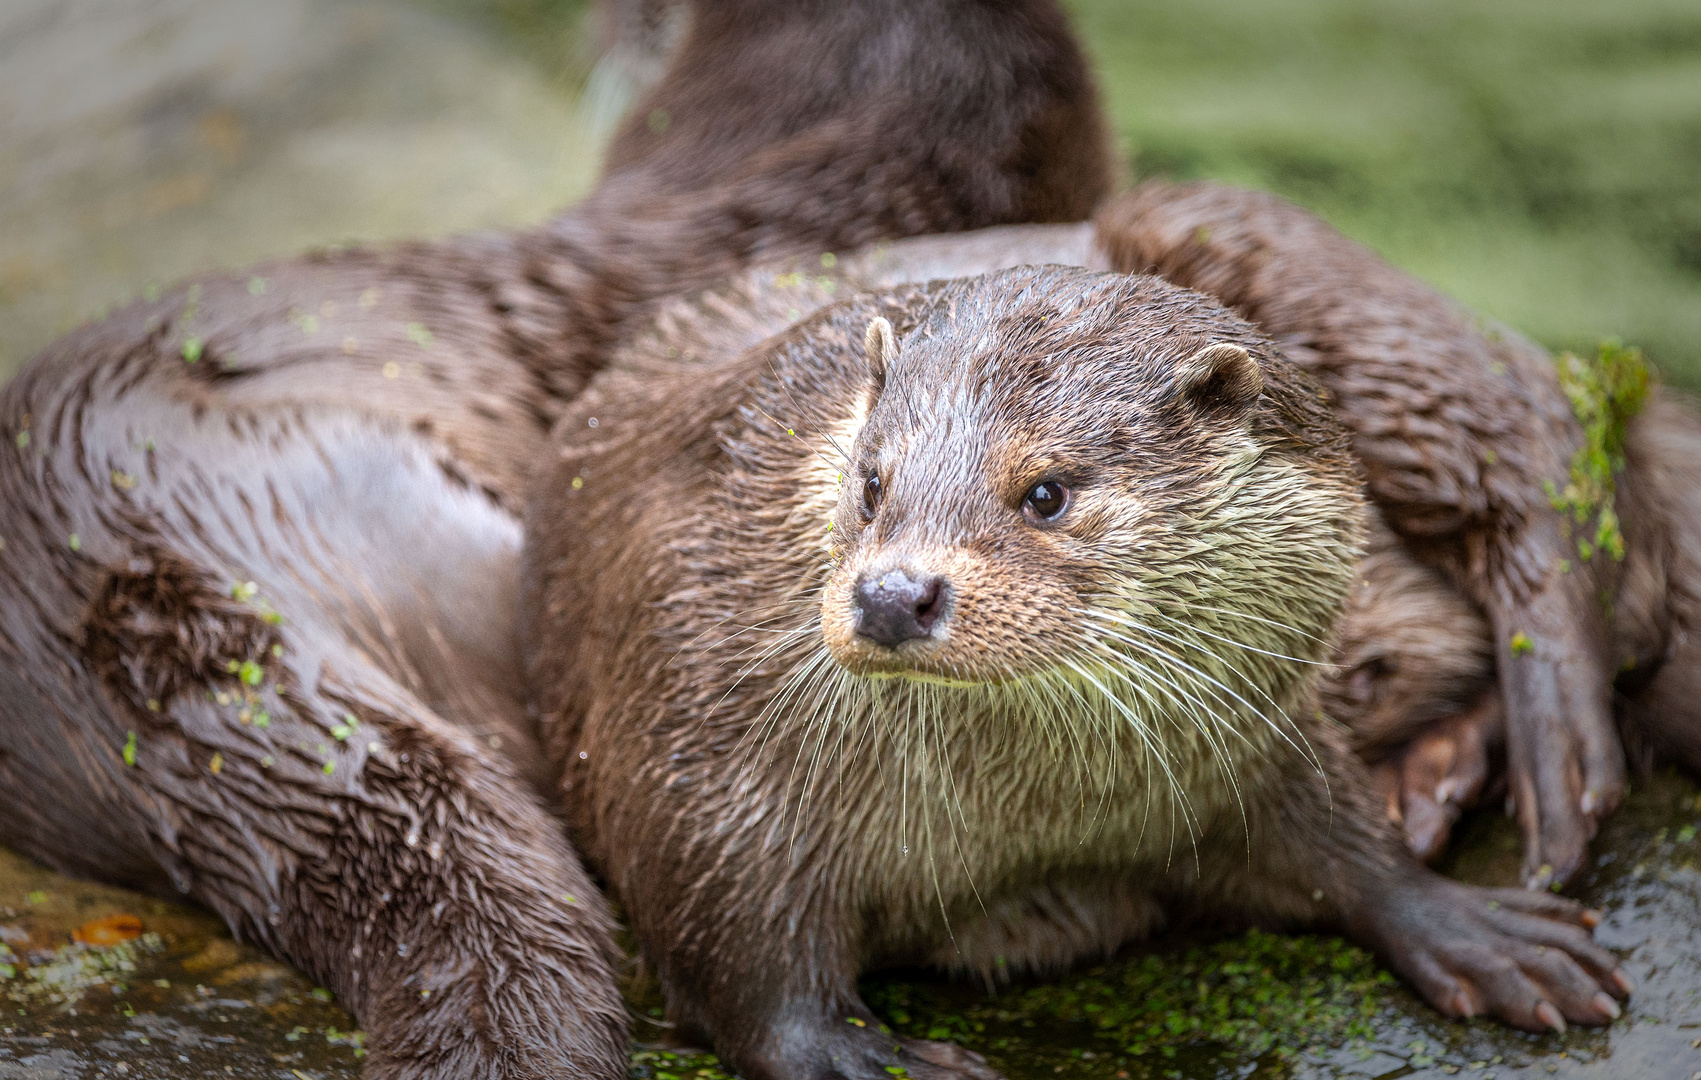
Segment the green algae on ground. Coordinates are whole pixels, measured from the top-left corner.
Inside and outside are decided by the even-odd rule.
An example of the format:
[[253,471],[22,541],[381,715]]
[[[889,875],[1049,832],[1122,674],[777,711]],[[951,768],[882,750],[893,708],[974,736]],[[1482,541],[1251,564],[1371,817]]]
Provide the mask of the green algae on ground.
[[1614,507],[1615,476],[1624,466],[1623,449],[1627,422],[1641,411],[1648,398],[1653,377],[1640,350],[1610,341],[1600,343],[1595,357],[1587,360],[1567,351],[1555,359],[1560,382],[1584,431],[1584,442],[1573,455],[1568,481],[1562,490],[1548,480],[1546,490],[1553,507],[1570,516],[1575,526],[1586,527],[1593,519],[1594,530],[1577,538],[1578,554],[1587,562],[1597,550],[1604,550],[1616,560],[1624,558],[1624,542]]
[[645,1046],[640,1043],[629,1053],[628,1080],[735,1080],[735,1075],[720,1068],[719,1058],[710,1053]]
[[136,974],[140,959],[165,951],[165,943],[159,934],[149,932],[129,941],[111,945],[69,944],[56,949],[48,959],[20,967],[11,955],[0,969],[11,973],[0,975],[0,995],[12,1002],[21,1004],[34,1002],[75,1003],[89,990],[98,986],[110,987],[114,993],[122,993],[125,981]]
[[1188,948],[1184,951],[1132,957],[1053,984],[1034,985],[959,1009],[945,1010],[922,988],[892,981],[872,985],[868,1000],[904,1036],[953,1040],[976,1050],[998,1050],[991,1033],[1016,1027],[1084,1025],[1102,1050],[1136,1056],[1154,1053],[1167,1057],[1186,1047],[1211,1045],[1248,1058],[1270,1055],[1283,1060],[1314,1048],[1330,1048],[1373,1036],[1374,1024],[1383,1007],[1383,992],[1395,983],[1365,952],[1333,937],[1280,935],[1253,930],[1242,936]]

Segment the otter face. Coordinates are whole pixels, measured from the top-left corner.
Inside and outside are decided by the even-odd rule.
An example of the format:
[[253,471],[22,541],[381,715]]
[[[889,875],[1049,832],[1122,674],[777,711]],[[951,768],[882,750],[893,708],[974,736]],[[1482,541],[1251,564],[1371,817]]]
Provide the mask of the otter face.
[[1340,434],[1314,401],[1316,390],[1280,362],[1255,330],[1211,301],[1152,279],[1049,269],[1008,272],[948,290],[900,343],[881,319],[870,326],[868,417],[849,448],[831,533],[837,543],[821,606],[822,635],[835,660],[852,674],[969,686],[1017,683],[1058,673],[1091,680],[1108,664],[1204,668],[1198,624],[1237,643],[1204,650],[1247,678],[1272,680],[1253,651],[1311,658],[1339,609],[1356,559],[1360,507]]

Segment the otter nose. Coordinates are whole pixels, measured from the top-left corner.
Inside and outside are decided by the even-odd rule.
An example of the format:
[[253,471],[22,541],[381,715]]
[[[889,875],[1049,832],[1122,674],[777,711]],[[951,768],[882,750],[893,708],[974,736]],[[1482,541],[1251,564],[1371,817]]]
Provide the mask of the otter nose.
[[877,577],[865,574],[859,578],[856,589],[858,610],[856,633],[887,647],[895,647],[905,641],[929,637],[945,604],[948,588],[943,578],[936,575],[916,575],[906,569],[893,569]]

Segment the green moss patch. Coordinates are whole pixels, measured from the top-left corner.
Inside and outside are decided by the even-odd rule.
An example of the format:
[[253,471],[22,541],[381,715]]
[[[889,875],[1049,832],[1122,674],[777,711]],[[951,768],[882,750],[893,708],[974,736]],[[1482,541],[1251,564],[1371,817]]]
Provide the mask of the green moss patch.
[[638,1046],[629,1054],[628,1080],[734,1080],[734,1075],[722,1069],[717,1056],[707,1053],[671,1050],[663,1048]]
[[27,966],[2,946],[0,950],[0,996],[19,1004],[39,1002],[76,1003],[90,989],[101,985],[121,993],[125,982],[135,977],[140,959],[163,952],[165,945],[159,934],[146,933],[131,941],[105,946],[70,944],[55,950],[51,957]]
[[1594,357],[1587,359],[1566,351],[1555,360],[1561,384],[1584,431],[1584,442],[1574,454],[1566,484],[1562,489],[1549,480],[1546,491],[1554,507],[1567,515],[1579,530],[1576,542],[1581,559],[1589,560],[1598,549],[1622,560],[1625,545],[1614,506],[1615,476],[1624,466],[1623,450],[1627,423],[1645,406],[1653,380],[1641,350],[1610,341],[1601,343]]
[[869,1001],[904,1036],[953,1040],[974,1049],[993,1053],[1015,1042],[1009,1036],[1023,1029],[1069,1026],[1087,1033],[1100,1053],[1171,1056],[1186,1048],[1213,1047],[1236,1056],[1290,1058],[1308,1050],[1331,1048],[1372,1037],[1374,1022],[1383,1009],[1383,992],[1394,980],[1364,952],[1333,937],[1280,935],[1252,930],[1242,936],[1169,953],[1134,957],[1057,982],[1006,991],[994,998],[964,1006],[947,993],[912,984],[885,981],[867,987]]

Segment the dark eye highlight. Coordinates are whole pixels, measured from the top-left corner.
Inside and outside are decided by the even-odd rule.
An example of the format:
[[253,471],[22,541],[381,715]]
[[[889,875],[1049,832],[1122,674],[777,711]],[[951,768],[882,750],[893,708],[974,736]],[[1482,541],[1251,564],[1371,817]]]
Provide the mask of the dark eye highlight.
[[867,477],[864,486],[864,510],[871,519],[877,511],[882,492],[881,482],[877,474],[872,474]]
[[1037,484],[1027,493],[1022,506],[1024,515],[1032,521],[1039,522],[1052,521],[1061,515],[1068,506],[1070,494],[1069,489],[1054,480],[1045,480]]

